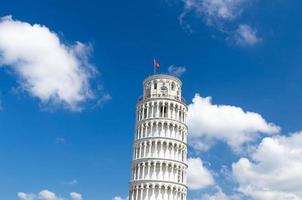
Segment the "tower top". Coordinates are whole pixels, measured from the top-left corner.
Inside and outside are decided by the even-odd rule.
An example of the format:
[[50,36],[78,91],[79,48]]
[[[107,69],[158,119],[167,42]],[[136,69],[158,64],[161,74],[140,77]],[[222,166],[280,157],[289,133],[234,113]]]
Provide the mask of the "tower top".
[[143,99],[158,98],[166,98],[175,100],[180,101],[182,101],[181,95],[181,91],[182,83],[180,79],[174,76],[165,74],[157,74],[147,77],[143,82],[144,88],[144,92]]
[[181,87],[182,83],[180,79],[178,77],[167,74],[153,74],[155,75],[151,75],[144,79],[143,84],[145,85],[146,82],[157,79],[168,79],[176,81]]

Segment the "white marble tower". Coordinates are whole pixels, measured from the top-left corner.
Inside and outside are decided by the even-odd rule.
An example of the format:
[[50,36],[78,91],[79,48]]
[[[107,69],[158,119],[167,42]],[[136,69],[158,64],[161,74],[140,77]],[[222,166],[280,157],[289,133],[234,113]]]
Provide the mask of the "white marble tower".
[[186,164],[187,154],[187,127],[186,123],[187,113],[187,106],[181,95],[181,90],[182,84],[180,80],[174,76],[158,74],[147,77],[143,82],[144,90],[143,96],[138,100],[136,111],[136,129],[133,147],[133,151],[132,172],[129,191],[129,200],[186,200],[187,191],[186,180],[187,162]]

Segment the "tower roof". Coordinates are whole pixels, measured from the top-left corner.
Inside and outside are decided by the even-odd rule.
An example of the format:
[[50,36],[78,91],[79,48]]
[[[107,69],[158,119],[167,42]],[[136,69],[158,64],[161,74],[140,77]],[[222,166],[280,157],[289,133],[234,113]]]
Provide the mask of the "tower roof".
[[178,77],[166,74],[153,74],[155,75],[151,75],[144,79],[143,83],[145,84],[146,82],[151,80],[154,79],[169,79],[173,80],[177,82],[181,85],[182,83],[180,79]]

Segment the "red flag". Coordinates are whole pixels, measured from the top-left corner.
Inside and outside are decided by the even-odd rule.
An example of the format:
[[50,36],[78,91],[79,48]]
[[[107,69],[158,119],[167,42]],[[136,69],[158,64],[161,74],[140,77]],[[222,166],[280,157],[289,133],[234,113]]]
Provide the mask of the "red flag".
[[160,64],[159,63],[155,58],[153,63],[154,65],[154,67],[159,68],[160,68]]

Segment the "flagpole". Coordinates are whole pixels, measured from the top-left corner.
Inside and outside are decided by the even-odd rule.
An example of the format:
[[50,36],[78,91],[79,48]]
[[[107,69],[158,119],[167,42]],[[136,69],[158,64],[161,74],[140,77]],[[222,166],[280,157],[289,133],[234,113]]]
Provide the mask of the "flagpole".
[[155,69],[154,60],[153,62],[153,67],[154,71],[153,69],[155,75]]
[[154,74],[158,73],[157,72],[157,68],[161,67],[160,66],[160,65],[156,59],[154,57],[153,64],[154,70]]
[[156,72],[155,61],[155,57],[153,61],[154,74],[155,76]]

